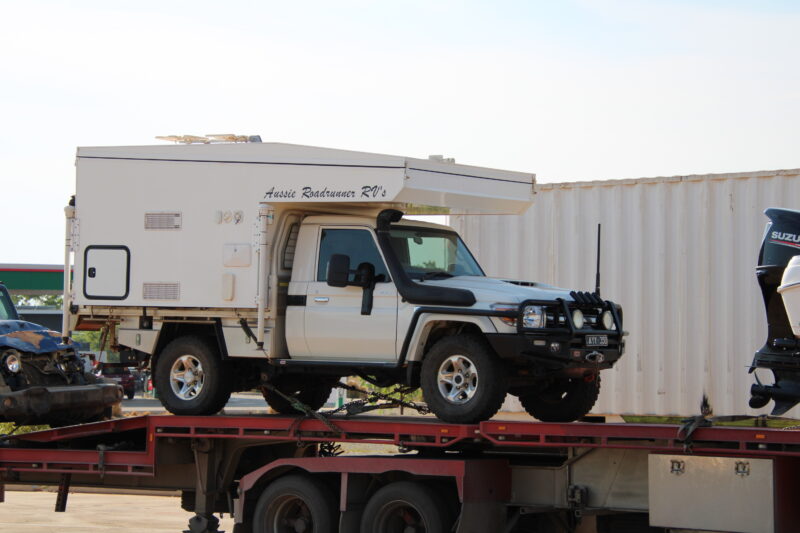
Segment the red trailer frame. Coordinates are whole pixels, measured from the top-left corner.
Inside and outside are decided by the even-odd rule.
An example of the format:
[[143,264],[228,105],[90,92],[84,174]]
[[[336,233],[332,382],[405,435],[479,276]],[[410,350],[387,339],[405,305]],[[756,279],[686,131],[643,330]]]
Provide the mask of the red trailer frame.
[[[215,416],[209,417],[154,415],[81,425],[7,437],[4,447],[0,447],[0,480],[4,483],[31,483],[59,485],[56,511],[65,510],[70,485],[180,489],[187,495],[183,506],[196,512],[188,531],[207,533],[218,531],[214,512],[233,512],[243,532],[257,493],[269,482],[293,471],[338,477],[339,509],[345,518],[354,501],[352,481],[362,475],[450,480],[461,506],[461,531],[484,531],[503,520],[511,489],[511,462],[522,456],[530,463],[538,458],[569,457],[581,450],[643,450],[649,453],[782,459],[800,465],[800,432],[765,428],[697,427],[690,442],[680,440],[677,426],[634,424],[574,423],[566,424],[493,420],[473,425],[446,424],[428,417],[391,417],[330,418],[330,425],[316,419],[279,416]],[[393,456],[318,456],[318,446],[325,443],[364,443],[394,445],[418,453]],[[342,522],[353,525],[356,516]]]

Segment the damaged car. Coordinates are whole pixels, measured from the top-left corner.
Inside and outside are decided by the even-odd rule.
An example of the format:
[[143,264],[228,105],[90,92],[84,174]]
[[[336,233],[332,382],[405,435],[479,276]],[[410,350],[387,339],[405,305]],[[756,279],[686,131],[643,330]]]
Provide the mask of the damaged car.
[[21,319],[5,286],[0,283],[0,421],[11,422],[22,425],[39,424],[61,426],[100,420],[110,415],[112,406],[122,400],[122,388],[115,384],[102,382],[92,375],[84,372],[84,364],[78,354],[75,342],[71,339],[63,339],[60,333]]

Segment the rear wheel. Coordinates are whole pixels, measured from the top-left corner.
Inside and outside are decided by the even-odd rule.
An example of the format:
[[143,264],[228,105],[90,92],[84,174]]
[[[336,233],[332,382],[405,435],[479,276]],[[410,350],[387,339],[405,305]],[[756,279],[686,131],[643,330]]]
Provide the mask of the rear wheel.
[[457,335],[443,338],[436,343],[426,355],[422,365],[421,376],[421,385],[427,405],[437,417],[446,422],[457,423],[473,423],[489,419],[499,410],[507,391],[506,375],[501,363],[483,339],[470,335]]
[[391,483],[378,490],[369,500],[364,510],[361,525],[361,533],[442,533],[450,531],[452,525],[449,521],[447,506],[432,488],[421,483],[402,481]]
[[540,421],[549,422],[569,422],[577,420],[587,414],[593,407],[598,397],[600,389],[600,375],[592,376],[585,378],[555,378],[542,382],[540,386],[535,385],[523,393],[518,395],[521,403],[527,412]]
[[221,410],[230,398],[231,390],[231,379],[227,368],[221,361],[217,352],[204,340],[198,337],[188,336],[173,340],[159,355],[154,374],[154,384],[161,402],[170,413],[181,415],[207,415],[214,414]]
[[[335,382],[328,381],[304,382],[299,378],[286,379],[279,379],[271,384],[286,396],[294,396],[301,402],[314,410],[322,408],[332,392]],[[300,414],[289,401],[274,391],[262,387],[262,393],[269,406],[280,414]]]
[[297,532],[314,533],[333,533],[338,527],[336,500],[331,490],[320,480],[300,475],[287,475],[271,483],[260,496],[254,511],[253,522],[253,533],[293,533]]

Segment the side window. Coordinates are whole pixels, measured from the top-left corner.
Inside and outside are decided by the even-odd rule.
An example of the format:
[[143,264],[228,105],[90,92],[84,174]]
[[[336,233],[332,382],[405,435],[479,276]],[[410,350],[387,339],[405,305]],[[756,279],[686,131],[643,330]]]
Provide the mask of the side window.
[[318,266],[317,281],[327,281],[327,268],[330,257],[334,254],[344,254],[349,256],[351,269],[355,269],[359,264],[365,262],[372,263],[375,268],[375,274],[379,281],[389,281],[388,272],[371,233],[367,230],[353,229],[323,229],[321,234]]

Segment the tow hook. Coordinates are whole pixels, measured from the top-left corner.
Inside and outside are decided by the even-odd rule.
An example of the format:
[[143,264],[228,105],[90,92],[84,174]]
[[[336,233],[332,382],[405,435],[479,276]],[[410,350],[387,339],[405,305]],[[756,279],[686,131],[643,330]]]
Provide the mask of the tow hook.
[[585,361],[596,364],[603,363],[605,358],[603,353],[596,351],[588,353],[585,357]]

